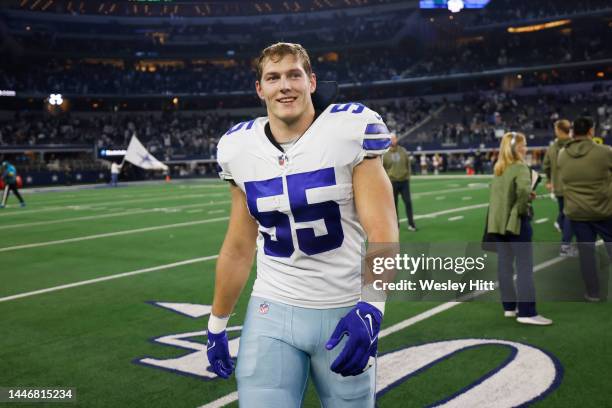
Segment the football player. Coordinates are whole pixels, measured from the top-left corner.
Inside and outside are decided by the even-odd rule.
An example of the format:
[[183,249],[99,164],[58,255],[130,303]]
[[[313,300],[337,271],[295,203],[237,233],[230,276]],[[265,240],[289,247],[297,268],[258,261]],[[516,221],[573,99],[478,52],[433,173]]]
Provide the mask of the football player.
[[331,104],[316,110],[312,99],[318,85],[306,50],[298,44],[278,43],[263,50],[258,60],[256,90],[267,109],[267,116],[234,125],[221,139],[218,146],[218,161],[222,170],[219,176],[231,182],[232,206],[228,229],[217,263],[213,306],[208,325],[207,355],[212,369],[219,377],[230,378],[234,368],[229,352],[226,328],[229,317],[248,278],[254,257],[257,251],[257,274],[243,326],[236,370],[240,405],[248,407],[300,407],[310,374],[323,407],[373,407],[375,402],[375,368],[367,369],[375,363],[378,336],[384,312],[384,296],[374,300],[363,295],[361,270],[362,246],[367,238],[369,243],[398,243],[397,220],[390,183],[379,158],[390,146],[389,133],[381,117],[363,105],[355,103]]

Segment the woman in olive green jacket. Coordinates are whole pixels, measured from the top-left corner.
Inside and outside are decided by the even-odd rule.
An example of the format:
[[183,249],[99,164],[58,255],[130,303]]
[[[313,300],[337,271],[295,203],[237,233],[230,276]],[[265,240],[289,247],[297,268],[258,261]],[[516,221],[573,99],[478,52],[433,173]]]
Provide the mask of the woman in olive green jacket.
[[[511,132],[504,135],[501,141],[499,154],[494,169],[495,176],[491,185],[487,229],[489,233],[495,234],[498,257],[498,277],[505,317],[516,317],[519,323],[539,325],[550,325],[552,321],[537,314],[535,302],[535,289],[533,279],[532,229],[530,222],[530,201],[536,197],[531,188],[531,172],[524,160],[527,149],[525,136],[521,133]],[[516,262],[516,288],[513,280],[515,260]]]

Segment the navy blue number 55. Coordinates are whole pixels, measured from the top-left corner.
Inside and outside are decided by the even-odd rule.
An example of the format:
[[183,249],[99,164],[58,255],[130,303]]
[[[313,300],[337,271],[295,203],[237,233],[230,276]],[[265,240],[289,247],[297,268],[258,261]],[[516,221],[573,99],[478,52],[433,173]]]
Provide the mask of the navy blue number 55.
[[[290,206],[295,222],[300,223],[323,219],[328,234],[316,236],[313,228],[296,228],[297,243],[300,250],[309,256],[332,250],[341,246],[344,239],[339,204],[332,200],[319,203],[309,204],[307,200],[306,191],[311,189],[336,185],[334,168],[327,168],[319,170],[289,175],[286,176],[287,192]],[[276,229],[275,240],[268,233],[262,232],[264,239],[264,251],[266,255],[278,257],[290,257],[294,252],[295,248],[291,232],[291,223],[288,215],[278,211],[258,211],[256,199],[275,196],[284,195],[283,180],[281,176],[273,179],[259,181],[245,182],[245,187],[248,209],[261,226]]]

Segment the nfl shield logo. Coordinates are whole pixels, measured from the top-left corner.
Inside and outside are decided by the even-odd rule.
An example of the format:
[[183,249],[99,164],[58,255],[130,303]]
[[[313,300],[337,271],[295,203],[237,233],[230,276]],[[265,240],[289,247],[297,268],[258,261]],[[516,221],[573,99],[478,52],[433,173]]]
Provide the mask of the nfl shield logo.
[[269,310],[269,305],[266,303],[261,303],[259,307],[259,313],[262,314],[267,314]]
[[278,156],[278,162],[280,166],[284,166],[288,160],[287,161],[287,157],[284,153],[283,155]]

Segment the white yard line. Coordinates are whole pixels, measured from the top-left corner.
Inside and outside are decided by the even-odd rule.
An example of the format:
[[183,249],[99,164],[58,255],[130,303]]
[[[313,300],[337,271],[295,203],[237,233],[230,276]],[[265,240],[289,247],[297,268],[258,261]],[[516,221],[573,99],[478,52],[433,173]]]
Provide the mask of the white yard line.
[[434,199],[437,201],[444,200],[446,197],[447,196],[439,196]]
[[444,194],[458,192],[462,192],[464,193],[468,191],[480,190],[484,189],[488,189],[488,185],[487,187],[468,187],[451,189],[432,191],[417,193],[413,193],[412,196],[417,196],[421,197],[425,196],[434,195]]
[[[219,221],[228,220],[230,217],[222,217],[212,219],[202,220],[148,227],[114,232],[90,235],[51,241],[47,241],[6,247],[0,247],[0,253],[24,249],[34,248],[82,241],[124,235],[160,230],[170,228],[175,228]],[[416,215],[414,219],[431,218],[441,215],[469,210],[488,206],[488,204],[480,204],[476,205],[462,207],[426,214]],[[407,220],[404,217],[400,222]]]
[[[476,209],[483,208],[487,207],[490,204],[486,203],[478,204],[450,209],[427,214],[423,214],[415,215],[414,218],[417,219],[434,218],[441,215],[449,214]],[[407,221],[407,218],[403,218],[398,221],[401,222]]]
[[147,268],[137,270],[88,280],[53,287],[29,292],[27,292],[0,298],[0,302],[9,301],[37,295],[41,294],[48,293],[70,288],[88,285],[90,284],[112,280],[151,272],[174,268],[180,266],[211,260],[218,258],[218,254],[212,256],[200,257],[163,265]]
[[202,224],[228,220],[229,216],[196,221],[191,221],[179,223],[162,225],[149,227],[98,234],[52,241],[47,241],[0,248],[0,253],[18,250],[49,246],[54,245],[77,242],[88,240],[133,234],[161,230],[171,228],[187,227]]
[[460,220],[464,218],[464,216],[456,216],[448,218],[448,221],[452,221],[451,222]]
[[[66,199],[66,196],[58,197],[49,199],[47,194],[44,199],[44,204],[56,206],[69,205],[80,205],[79,200],[94,200],[114,198],[135,199],[153,198],[167,195],[178,194],[195,194],[195,193],[211,195],[218,194],[211,190],[210,192],[203,191],[199,192],[181,191],[178,189],[161,189],[156,192],[149,191],[133,192],[130,193],[129,190],[119,189],[111,189],[109,190],[92,190],[77,196],[77,194],[70,199]],[[99,194],[90,194],[94,191]],[[76,202],[73,198],[77,198]]]
[[223,407],[229,404],[238,400],[238,392],[236,391],[231,393],[230,393],[216,400],[206,404],[199,407],[197,408],[218,408]]
[[389,335],[404,329],[417,323],[433,316],[442,312],[450,309],[461,304],[461,302],[452,301],[454,302],[447,302],[439,305],[435,307],[389,327],[380,331],[379,334],[379,338],[383,338]]
[[0,217],[12,217],[27,214],[55,211],[69,210],[71,206],[74,209],[88,209],[92,207],[100,205],[107,206],[112,206],[118,204],[126,204],[156,201],[167,201],[180,200],[188,198],[201,198],[225,195],[226,197],[227,193],[216,193],[212,194],[196,194],[164,196],[160,195],[154,198],[139,199],[118,201],[103,202],[81,203],[77,205],[50,207],[40,209],[13,211],[0,214]]
[[536,219],[535,223],[538,224],[544,223],[548,221],[548,218],[542,218],[537,220]]
[[[230,200],[224,201],[205,203],[169,207],[146,209],[136,209],[127,211],[112,213],[97,215],[78,217],[74,217],[52,220],[24,223],[4,225],[0,225],[0,230],[14,228],[23,228],[27,227],[49,225],[61,223],[106,218],[140,214],[163,211],[166,209],[182,209],[198,207],[204,207],[214,205],[228,204],[232,202]],[[196,210],[200,212],[204,210]]]
[[462,198],[463,201],[471,200],[473,198],[470,196],[465,196],[463,197]]
[[483,175],[474,175],[456,174],[454,175],[415,175],[410,178],[412,179],[418,180],[422,180],[429,179],[430,181],[447,180],[445,181],[452,180],[468,180],[489,179],[493,179],[493,174]]
[[[70,242],[78,242],[84,240],[101,238],[119,235],[125,235],[134,233],[145,232],[169,228],[195,225],[225,220],[229,220],[229,217],[221,217],[219,218],[196,221],[143,228],[134,230],[130,230],[73,238],[63,240],[43,242],[23,245],[15,247],[0,248],[0,252],[5,252],[11,250],[44,246],[53,245]],[[489,204],[480,204],[437,212],[428,214],[416,215],[415,219],[430,217],[460,211],[470,210],[472,209],[485,207]],[[80,286],[82,282],[77,282],[72,284],[59,286],[60,288]],[[48,289],[43,289],[35,293],[46,293]],[[165,269],[168,265],[163,265],[157,268]],[[90,280],[85,282],[94,283],[99,280]],[[197,262],[193,260],[187,260],[183,262]],[[127,272],[124,276],[130,276],[131,272]],[[109,278],[115,279],[117,275],[113,275]],[[405,218],[399,221],[406,221]],[[101,280],[106,278],[97,278]],[[0,298],[1,301],[6,298]],[[193,258],[196,259],[204,259],[202,258]]]

